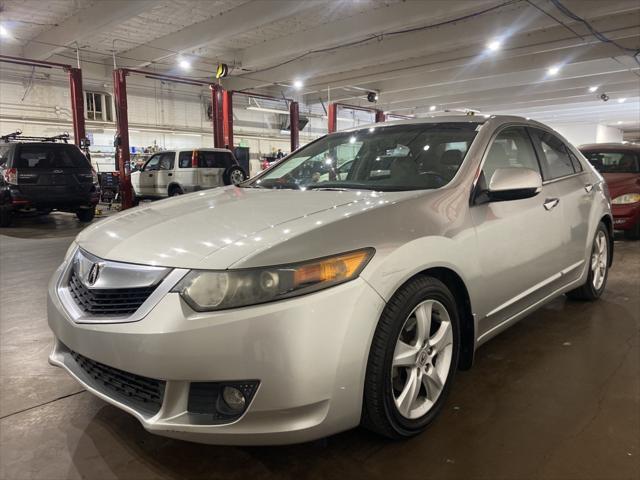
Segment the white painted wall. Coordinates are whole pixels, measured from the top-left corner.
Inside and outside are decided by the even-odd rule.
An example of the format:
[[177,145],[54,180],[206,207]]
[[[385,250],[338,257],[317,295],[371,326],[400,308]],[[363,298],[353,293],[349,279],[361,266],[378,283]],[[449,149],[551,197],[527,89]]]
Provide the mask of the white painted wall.
[[611,126],[599,124],[553,123],[547,124],[556,130],[576,146],[592,143],[621,142],[623,133],[620,129]]
[[[156,83],[160,85],[154,94],[136,92],[135,84],[130,85],[128,99],[128,112],[130,128],[130,145],[139,149],[155,145],[162,149],[209,147],[213,146],[213,136],[211,122],[207,117],[205,107],[208,98],[199,97],[197,91],[188,95],[176,91],[173,85]],[[55,135],[65,132],[72,133],[69,87],[64,83],[40,83],[36,80],[31,86],[26,78],[22,83],[13,80],[9,82],[0,75],[0,133],[22,130],[24,135],[38,136]],[[282,149],[283,153],[291,151],[289,133],[280,131],[280,120],[277,114],[246,110],[245,106],[235,106],[234,111],[234,144],[249,146],[252,159]],[[95,157],[105,156],[107,166],[113,153],[113,143],[115,132],[115,122],[86,121],[87,134],[92,138],[92,151]],[[305,144],[326,132],[327,120],[320,117],[312,117],[300,136],[300,145]],[[111,92],[110,86],[103,88],[86,88],[91,91]]]

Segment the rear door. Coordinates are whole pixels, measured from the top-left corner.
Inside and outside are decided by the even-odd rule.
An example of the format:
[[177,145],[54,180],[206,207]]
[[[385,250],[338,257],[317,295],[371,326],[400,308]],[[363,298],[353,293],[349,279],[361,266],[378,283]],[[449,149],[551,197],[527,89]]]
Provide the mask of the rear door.
[[175,161],[175,152],[171,151],[160,153],[159,165],[155,175],[155,195],[162,196],[168,196],[168,185],[173,181]]
[[224,185],[223,176],[225,170],[234,162],[231,156],[228,152],[220,151],[208,151],[200,150],[198,154],[197,184],[203,188],[212,188]]
[[146,196],[155,196],[155,190],[156,176],[159,166],[161,154],[155,154],[149,159],[140,172],[139,179],[139,187],[141,195]]
[[[480,335],[489,333],[529,306],[549,295],[558,288],[561,268],[563,219],[561,210],[555,200],[557,196],[554,184],[543,185],[541,193],[529,198],[504,201],[495,201],[474,205],[470,210],[476,229],[478,246],[481,255],[478,261],[483,272],[483,279],[480,296],[484,301],[479,313],[484,318],[480,324]],[[485,190],[496,168],[526,168],[542,173],[530,136],[523,126],[512,126],[501,130],[493,140],[485,156],[478,188]]]
[[591,199],[595,193],[595,186],[591,182],[591,175],[584,170],[576,157],[562,140],[552,133],[541,129],[530,128],[540,158],[545,185],[553,185],[556,190],[564,220],[562,233],[563,253],[559,263],[565,272],[565,284],[578,278],[582,272],[586,255],[586,247],[590,244],[588,237],[589,218],[592,205]]
[[41,202],[45,203],[65,202],[86,199],[93,186],[93,176],[91,166],[85,155],[74,145],[49,143],[17,144],[12,167],[17,170],[17,179],[19,190],[35,203]]

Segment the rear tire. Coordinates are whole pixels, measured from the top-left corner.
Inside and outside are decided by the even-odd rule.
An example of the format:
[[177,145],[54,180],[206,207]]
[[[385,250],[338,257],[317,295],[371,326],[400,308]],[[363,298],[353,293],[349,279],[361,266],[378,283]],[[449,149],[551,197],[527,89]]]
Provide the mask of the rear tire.
[[13,214],[9,208],[4,208],[0,207],[0,228],[5,228],[10,226],[11,224]]
[[230,167],[224,171],[223,176],[223,180],[225,185],[236,185],[246,180],[247,176],[243,169],[240,166],[236,165],[231,167]]
[[581,286],[567,293],[568,297],[575,300],[589,301],[593,301],[599,298],[605,290],[610,263],[609,254],[611,251],[611,241],[608,229],[604,223],[600,222],[596,230],[592,247],[591,252],[587,260],[589,263],[587,281]]
[[94,219],[95,215],[95,207],[90,207],[92,208],[82,208],[77,211],[76,214],[77,217],[80,222],[85,223],[91,222]]
[[440,280],[426,276],[419,276],[408,282],[397,291],[384,309],[375,332],[369,355],[365,381],[362,426],[392,439],[408,438],[419,434],[435,419],[442,409],[452,383],[458,364],[460,345],[459,317],[455,300],[449,289]]
[[173,185],[169,188],[168,192],[168,196],[170,197],[182,195],[184,193],[181,187],[177,185]]

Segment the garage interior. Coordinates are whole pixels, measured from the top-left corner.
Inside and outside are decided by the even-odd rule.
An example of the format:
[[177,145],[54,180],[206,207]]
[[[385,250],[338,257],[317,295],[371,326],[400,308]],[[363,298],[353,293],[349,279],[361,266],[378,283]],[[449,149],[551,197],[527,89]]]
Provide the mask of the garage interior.
[[[636,0],[160,0],[1,0],[0,5],[0,136],[19,131],[25,136],[49,137],[68,132],[72,143],[88,138],[92,165],[101,177],[118,173],[130,186],[129,169],[159,151],[216,147],[232,149],[248,176],[253,176],[271,162],[328,133],[380,122],[452,114],[473,116],[516,115],[549,124],[574,145],[640,142],[640,3]],[[73,214],[54,212],[45,216],[25,215],[0,232],[0,479],[128,478],[361,478],[640,479],[640,242],[616,233],[614,259],[604,296],[596,303],[569,302],[563,295],[478,349],[472,370],[459,372],[442,415],[421,436],[394,443],[359,427],[313,443],[268,447],[211,446],[169,439],[146,432],[135,418],[87,392],[65,372],[47,363],[53,340],[47,324],[46,286],[76,235],[85,227]],[[124,189],[117,202],[100,202],[93,224],[133,205],[131,190]]]

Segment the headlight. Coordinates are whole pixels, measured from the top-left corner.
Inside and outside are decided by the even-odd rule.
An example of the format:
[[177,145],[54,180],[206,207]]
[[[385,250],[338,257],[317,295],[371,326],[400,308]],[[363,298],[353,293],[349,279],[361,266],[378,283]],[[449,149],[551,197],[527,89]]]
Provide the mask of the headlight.
[[179,292],[183,299],[196,311],[221,310],[258,304],[301,295],[337,285],[355,278],[360,274],[374,253],[372,247],[333,256],[289,265],[236,270],[216,271],[193,270],[176,285],[172,291]]
[[629,204],[633,203],[640,202],[640,193],[627,193],[629,194],[625,194],[618,196],[612,200],[612,204]]
[[75,240],[74,240],[66,252],[64,257],[64,261],[68,260],[70,256],[74,253],[77,248],[77,244]]

